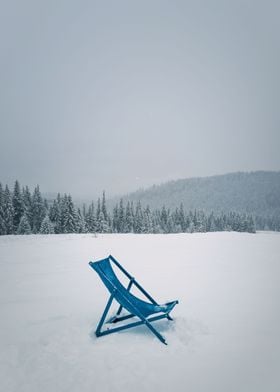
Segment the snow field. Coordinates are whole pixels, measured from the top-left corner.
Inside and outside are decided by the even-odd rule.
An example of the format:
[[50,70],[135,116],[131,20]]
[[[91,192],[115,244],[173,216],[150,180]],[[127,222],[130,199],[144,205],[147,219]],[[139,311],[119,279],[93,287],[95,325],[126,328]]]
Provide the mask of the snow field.
[[[280,354],[279,334],[280,326],[279,298],[280,294],[280,234],[274,233],[241,234],[237,233],[147,235],[118,234],[90,235],[60,235],[6,236],[0,237],[0,369],[1,391],[8,392],[149,391],[228,392],[278,392],[280,388],[279,372]],[[168,346],[164,346],[143,326],[100,338],[95,338],[94,331],[108,299],[108,293],[96,273],[86,264],[105,257],[111,253],[143,286],[159,302],[178,299],[179,303],[173,311],[174,322],[163,320],[154,324],[167,339]]]

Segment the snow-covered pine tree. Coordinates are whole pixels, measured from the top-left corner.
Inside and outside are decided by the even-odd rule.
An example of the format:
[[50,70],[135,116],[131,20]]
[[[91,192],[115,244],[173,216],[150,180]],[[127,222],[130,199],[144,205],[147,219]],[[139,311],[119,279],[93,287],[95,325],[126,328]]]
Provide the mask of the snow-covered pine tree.
[[195,227],[194,218],[195,217],[194,213],[190,210],[187,215],[186,220],[188,223],[187,228],[187,232],[192,233],[195,231]]
[[215,221],[214,214],[212,211],[211,213],[207,220],[207,231],[212,232],[213,232],[217,231]]
[[28,217],[26,213],[24,213],[20,220],[16,233],[21,235],[30,234],[32,233],[30,224],[28,218]]
[[54,234],[54,226],[50,219],[48,213],[43,220],[40,229],[40,234]]
[[230,231],[231,227],[229,223],[229,215],[225,213],[222,213],[221,216],[221,226],[223,231]]
[[172,222],[171,223],[171,227],[172,231],[170,232],[178,233],[182,233],[183,231],[181,224],[180,214],[178,209],[176,206],[175,212],[174,210],[171,214],[171,218]]
[[64,233],[66,232],[65,229],[66,223],[65,225],[66,220],[67,210],[67,196],[65,193],[62,197],[61,195],[60,206],[61,213],[60,224],[60,233]]
[[[230,215],[230,221],[231,231],[239,231],[239,221],[236,213],[234,212],[233,211]],[[219,226],[219,231],[221,231],[220,227]],[[217,216],[217,220],[218,222],[218,218]]]
[[183,233],[184,232],[186,231],[186,224],[185,213],[183,205],[183,203],[181,203],[179,209],[179,223],[181,227]]
[[203,211],[196,211],[196,218],[195,231],[198,232],[206,232],[206,219],[205,215]]
[[106,233],[110,232],[110,228],[107,221],[104,216],[102,209],[99,216],[99,225],[98,223],[99,228],[99,232],[102,233]]
[[152,214],[153,226],[153,233],[155,234],[159,233],[163,233],[163,231],[161,225],[161,217],[160,210],[156,209]]
[[[84,203],[83,205],[82,214],[83,214],[85,225],[85,233],[90,233],[90,222],[89,215],[90,205],[88,209]],[[93,204],[92,202],[91,204]]]
[[125,211],[125,215],[124,222],[125,220],[124,228],[124,232],[127,233],[132,233],[133,231],[133,213],[130,202],[127,202],[126,208]]
[[119,216],[118,205],[117,203],[113,209],[113,213],[112,226],[112,230],[114,233],[118,233],[119,231]]
[[168,233],[168,213],[166,209],[165,205],[164,205],[161,210],[160,221],[161,219],[161,228],[163,232],[164,233]]
[[236,231],[241,232],[243,231],[241,230],[244,230],[243,226],[245,225],[245,221],[244,221],[242,216],[240,214],[236,213]]
[[46,212],[43,199],[42,198],[40,190],[39,185],[37,185],[34,190],[32,197],[32,230],[34,234],[39,233],[41,226],[43,220],[46,214]]
[[97,232],[100,232],[100,222],[101,206],[101,202],[99,197],[97,201],[96,216],[96,224]]
[[46,214],[50,213],[49,212],[49,204],[46,198],[44,198],[43,203],[44,203],[45,213]]
[[2,216],[0,214],[0,235],[5,235],[6,233],[6,229],[4,220]]
[[4,192],[1,182],[0,184],[0,235],[2,235],[6,234],[6,230],[4,218]]
[[86,223],[86,212],[87,212],[86,208],[86,204],[84,203],[83,202],[82,211],[82,215]]
[[22,194],[19,182],[16,180],[14,185],[14,189],[12,197],[13,209],[14,213],[13,216],[13,220],[14,232],[17,232],[17,229],[22,216],[23,216],[24,212],[24,206]]
[[193,218],[194,232],[197,232],[198,223],[197,210],[195,209],[193,214]]
[[79,207],[77,210],[77,215],[76,213],[77,219],[77,232],[80,233],[86,233],[86,226],[84,216]]
[[22,188],[22,196],[24,207],[24,212],[27,216],[29,223],[32,222],[32,197],[28,186]]
[[67,196],[65,193],[61,198],[61,204],[60,202],[61,208],[61,233],[67,233],[66,229],[66,225],[68,210],[68,205]]
[[62,198],[60,193],[58,193],[57,198],[57,213],[56,218],[55,231],[57,230],[58,233],[63,233],[63,229],[62,214]]
[[185,228],[184,232],[189,232],[189,228],[191,220],[189,213],[186,213],[185,211]]
[[54,232],[57,234],[62,233],[61,213],[61,199],[60,194],[58,194],[56,200],[54,200],[49,210],[49,217],[54,227]]
[[175,233],[176,231],[173,216],[174,218],[174,213],[173,215],[171,214],[169,208],[167,211],[167,218],[166,233]]
[[119,203],[118,214],[118,232],[123,233],[125,232],[125,212],[123,203],[123,199],[121,198]]
[[142,233],[143,229],[143,213],[141,203],[142,202],[138,201],[136,207],[134,219],[134,232],[137,233]]
[[14,215],[13,209],[12,196],[10,191],[7,185],[6,185],[4,193],[4,208],[3,215],[5,226],[6,235],[7,234],[13,234],[14,230],[13,221],[13,213]]
[[[256,229],[254,220],[253,219],[252,215],[251,214],[248,218],[248,220],[247,229],[249,233],[256,233]],[[279,227],[278,230],[279,232]]]
[[106,204],[106,200],[105,191],[103,191],[102,198],[101,210],[103,214],[104,218],[104,219],[108,224],[108,214]]
[[247,219],[245,214],[239,215],[241,214],[237,214],[238,220],[238,231],[241,232],[245,232],[247,228]]
[[142,232],[145,233],[151,233],[153,232],[153,228],[152,219],[151,213],[149,205],[146,205],[148,206],[144,209],[143,216],[143,225]]
[[85,212],[85,228],[86,232],[91,233],[96,233],[97,231],[97,225],[95,211],[94,203],[92,202],[89,207],[87,211],[86,212],[86,208],[84,208]]
[[72,199],[70,195],[65,195],[63,199],[62,218],[63,233],[73,233],[77,232],[77,221],[76,212]]

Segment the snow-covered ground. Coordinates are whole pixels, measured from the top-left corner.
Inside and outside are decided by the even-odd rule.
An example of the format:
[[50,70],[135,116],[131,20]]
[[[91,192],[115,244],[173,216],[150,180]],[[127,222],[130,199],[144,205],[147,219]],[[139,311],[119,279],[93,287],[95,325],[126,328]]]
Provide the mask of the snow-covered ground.
[[[236,233],[209,233],[203,234],[151,235],[98,235],[3,236],[0,240],[0,390],[4,392],[113,392],[117,391],[208,392],[278,392],[280,388],[280,235],[275,233],[240,234]],[[120,261],[159,302],[176,299],[180,301],[173,311],[174,321],[163,320],[154,324],[167,339],[168,346],[163,345],[144,326],[99,338],[95,338],[94,331],[109,295],[97,275],[88,265],[88,261],[106,257],[110,253]]]

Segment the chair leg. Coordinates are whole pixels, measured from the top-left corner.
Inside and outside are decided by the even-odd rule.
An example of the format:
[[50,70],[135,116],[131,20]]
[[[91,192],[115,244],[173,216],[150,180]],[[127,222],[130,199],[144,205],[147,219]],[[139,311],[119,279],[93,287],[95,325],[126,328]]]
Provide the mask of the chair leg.
[[114,295],[112,294],[109,299],[106,306],[102,316],[97,327],[96,332],[95,331],[96,336],[101,336],[101,329],[103,325],[108,312],[114,298]]
[[164,344],[167,345],[167,343],[163,336],[152,326],[150,322],[146,320],[146,322],[144,322],[149,329],[150,329],[152,333],[154,333],[157,338]]

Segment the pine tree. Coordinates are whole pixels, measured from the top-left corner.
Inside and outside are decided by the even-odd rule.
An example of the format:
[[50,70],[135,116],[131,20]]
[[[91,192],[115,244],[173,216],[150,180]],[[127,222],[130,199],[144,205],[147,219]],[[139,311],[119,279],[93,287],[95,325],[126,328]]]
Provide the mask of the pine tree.
[[32,197],[28,186],[24,187],[23,188],[22,193],[22,197],[24,208],[24,212],[27,216],[29,222],[32,222]]
[[197,232],[198,225],[198,221],[197,212],[195,208],[193,215],[193,221],[192,219],[194,227],[194,232]]
[[41,195],[39,185],[37,185],[34,190],[32,197],[32,230],[34,234],[39,233],[41,226],[43,220],[46,214],[44,203],[44,202]]
[[24,213],[20,220],[17,230],[17,234],[25,235],[26,234],[30,234],[32,233],[30,224],[28,218],[27,214],[25,213]]
[[46,215],[42,222],[40,229],[40,234],[54,234],[54,226],[49,217],[49,215]]
[[0,214],[0,235],[5,235],[6,233],[6,229],[4,219]]
[[162,232],[160,222],[160,211],[156,209],[152,213],[152,232],[155,234],[160,233]]
[[184,232],[190,232],[190,228],[191,218],[189,213],[185,213],[185,228]]
[[123,233],[125,232],[125,212],[123,204],[123,199],[121,199],[119,204],[118,213],[118,232]]
[[216,227],[215,220],[213,212],[212,211],[209,217],[208,216],[207,225],[207,231],[211,232],[215,232],[216,231]]
[[247,230],[247,218],[245,214],[239,215],[238,213],[239,226],[238,231],[242,232],[246,232]]
[[62,225],[63,233],[73,233],[77,232],[77,220],[75,208],[72,199],[70,195],[64,195],[62,202]]
[[102,200],[101,210],[103,214],[104,218],[105,221],[108,222],[108,215],[107,211],[106,202],[105,191],[103,191]]
[[222,223],[223,231],[230,231],[231,229],[230,221],[229,216],[228,214],[223,213],[222,216]]
[[100,232],[100,221],[101,207],[101,203],[100,198],[98,198],[96,212],[96,220],[97,232]]
[[119,231],[119,211],[118,204],[116,204],[113,210],[113,215],[112,226],[113,232],[118,233]]
[[77,210],[77,215],[76,213],[77,219],[77,232],[80,233],[85,233],[86,231],[86,225],[85,221],[84,216],[81,211],[79,207]]
[[6,185],[4,193],[4,208],[3,215],[5,226],[5,230],[6,234],[13,234],[14,231],[13,218],[14,213],[13,209],[12,196],[9,189],[7,185]]
[[103,214],[103,213],[102,209],[99,216],[99,232],[102,233],[106,233],[110,232],[110,229],[108,223]]
[[182,222],[180,214],[180,212],[177,207],[171,214],[172,224],[171,222],[172,232],[177,233],[181,233],[183,232],[182,223],[184,226],[184,222]]
[[21,189],[18,180],[15,181],[14,189],[12,197],[13,209],[14,212],[13,216],[13,220],[14,232],[17,232],[17,229],[22,216],[23,216],[24,212],[24,206]]
[[191,233],[195,232],[195,214],[191,211],[189,211],[189,212],[186,219],[188,221],[187,232]]
[[134,232],[137,233],[142,233],[143,229],[143,215],[141,203],[142,202],[138,201],[135,212],[134,223]]
[[45,198],[43,202],[44,204],[45,214],[48,214],[49,210],[49,205],[47,199]]
[[185,232],[186,230],[186,224],[185,213],[184,208],[182,202],[180,205],[179,211],[179,215],[178,217],[179,223],[181,227],[182,232]]
[[88,209],[88,211],[86,212],[84,207],[85,219],[85,228],[86,232],[92,233],[96,233],[97,229],[97,225],[95,212],[94,203],[92,202]]
[[153,228],[151,212],[149,206],[147,206],[144,211],[143,214],[143,225],[142,232],[145,233],[151,233],[153,232]]
[[195,231],[195,226],[192,220],[189,225],[188,232],[190,233],[194,233]]
[[176,231],[174,220],[172,214],[171,215],[169,208],[167,211],[167,218],[166,233],[175,233]]
[[165,206],[163,206],[161,210],[161,214],[160,218],[161,220],[161,228],[163,232],[163,233],[167,233],[168,231],[168,213]]
[[0,184],[0,235],[4,235],[6,234],[6,230],[4,218],[4,192],[1,182]]
[[231,219],[232,217],[231,221],[232,223],[231,222],[231,227],[233,231],[239,231],[239,220],[237,214],[233,212],[231,215]]
[[[248,219],[248,224],[247,229],[249,233],[256,233],[256,230],[255,223],[252,216],[250,215]],[[278,230],[279,232],[279,227]]]
[[206,232],[206,222],[205,213],[204,215],[203,211],[196,211],[195,214],[195,231],[198,232]]
[[49,217],[54,227],[54,232],[57,234],[62,233],[62,225],[61,206],[61,199],[60,194],[58,194],[56,200],[54,200],[49,210]]
[[133,231],[133,211],[130,202],[127,202],[126,209],[125,208],[124,228],[124,232],[127,233],[132,233]]

